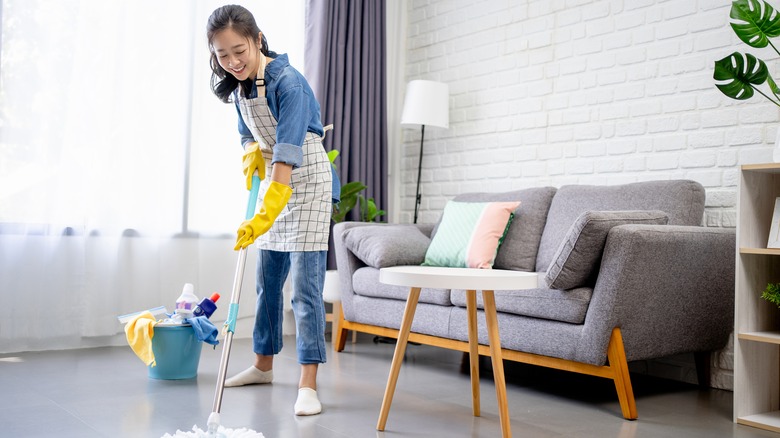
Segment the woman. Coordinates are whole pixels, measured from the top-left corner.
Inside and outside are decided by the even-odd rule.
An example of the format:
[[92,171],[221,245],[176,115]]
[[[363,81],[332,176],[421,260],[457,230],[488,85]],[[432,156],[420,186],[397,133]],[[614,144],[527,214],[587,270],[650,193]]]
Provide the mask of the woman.
[[211,56],[212,90],[222,101],[236,103],[242,145],[245,150],[243,165],[249,190],[253,173],[257,171],[263,182],[261,186],[263,197],[259,213],[239,226],[236,249],[245,248],[257,239],[259,250],[257,266],[257,302],[253,340],[256,357],[253,366],[225,381],[227,387],[267,383],[273,380],[273,358],[282,348],[283,287],[288,273],[292,273],[292,304],[296,322],[298,362],[302,365],[298,396],[294,409],[296,415],[313,415],[321,412],[316,383],[318,364],[325,362],[325,311],[322,297],[331,211],[332,181],[331,166],[321,142],[324,135],[319,106],[305,78],[289,64],[287,55],[269,51],[266,39],[249,11],[238,5],[227,5],[214,10],[208,21],[207,35]]

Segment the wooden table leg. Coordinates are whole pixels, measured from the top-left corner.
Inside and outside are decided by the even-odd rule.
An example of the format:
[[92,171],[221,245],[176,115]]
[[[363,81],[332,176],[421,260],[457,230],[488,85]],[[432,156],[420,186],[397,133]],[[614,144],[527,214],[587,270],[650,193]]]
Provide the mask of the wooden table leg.
[[511,430],[507,399],[505,379],[502,358],[499,330],[495,304],[494,291],[490,290],[483,290],[484,309],[485,313],[488,331],[495,386],[502,430],[502,438],[511,438]]
[[476,290],[466,290],[467,305],[468,325],[469,353],[472,396],[473,416],[480,416],[480,398],[479,375],[479,362],[477,320],[476,314],[477,310]]
[[410,291],[405,308],[400,328],[389,375],[377,425],[377,430],[383,431],[385,428],[396,385],[401,364],[403,360],[414,315],[419,298],[421,288],[417,287],[413,287]]
[[332,342],[334,351],[339,352],[343,350],[346,339],[346,333],[341,328],[343,318],[341,302],[337,301],[332,303],[332,325],[331,329],[332,333]]

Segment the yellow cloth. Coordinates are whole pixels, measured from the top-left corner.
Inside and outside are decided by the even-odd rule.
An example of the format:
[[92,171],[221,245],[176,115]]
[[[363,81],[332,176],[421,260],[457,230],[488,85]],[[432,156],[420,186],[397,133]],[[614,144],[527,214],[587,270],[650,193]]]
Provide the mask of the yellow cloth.
[[135,317],[126,324],[125,331],[128,343],[137,356],[147,365],[156,366],[155,358],[152,347],[152,339],[154,335],[154,327],[157,323],[156,319],[148,310]]

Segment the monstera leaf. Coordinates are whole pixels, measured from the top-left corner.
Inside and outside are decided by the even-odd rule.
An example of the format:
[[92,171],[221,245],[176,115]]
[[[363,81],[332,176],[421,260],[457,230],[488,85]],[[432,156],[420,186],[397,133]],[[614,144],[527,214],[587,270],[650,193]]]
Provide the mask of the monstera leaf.
[[732,3],[730,14],[732,20],[730,24],[737,36],[744,42],[754,48],[761,48],[772,44],[767,37],[776,37],[780,35],[780,15],[776,14],[774,9],[768,3],[763,0],[737,0]]
[[[761,60],[750,54],[743,54],[736,52],[727,57],[715,62],[714,78],[718,89],[727,96],[734,99],[743,100],[749,99],[757,92],[780,108],[780,88],[769,74],[766,64]],[[780,36],[780,14],[769,4],[764,0],[734,0],[730,12],[730,24],[735,33],[740,39],[751,47],[762,48],[768,45],[780,56],[780,51],[773,45],[769,38]],[[756,85],[767,83],[773,97],[761,91]]]
[[[741,100],[746,100],[753,96],[754,92],[754,85],[759,85],[767,81],[768,75],[768,69],[765,63],[761,60],[750,54],[743,54],[735,51],[734,53],[720,60],[715,62],[714,78],[717,82],[716,85],[720,91],[730,98]],[[774,88],[778,88],[775,84]]]
[[780,88],[773,79],[770,75],[767,75],[767,82],[772,92],[776,97],[780,98]]

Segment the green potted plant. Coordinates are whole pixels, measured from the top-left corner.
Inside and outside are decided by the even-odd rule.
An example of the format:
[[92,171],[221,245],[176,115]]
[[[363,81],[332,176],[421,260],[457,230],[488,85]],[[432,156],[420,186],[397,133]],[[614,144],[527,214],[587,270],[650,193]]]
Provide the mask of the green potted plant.
[[[715,62],[714,77],[718,89],[724,94],[732,99],[741,100],[749,99],[757,92],[776,105],[780,107],[780,89],[769,73],[768,67],[764,61],[749,53],[734,52],[730,55]],[[780,36],[780,14],[775,13],[775,9],[764,0],[734,0],[730,12],[730,25],[741,41],[754,48],[763,48],[769,45],[780,56],[780,51],[771,43],[770,38]],[[762,91],[757,87],[765,83],[768,87],[768,93]]]
[[766,289],[762,293],[762,298],[780,307],[780,283],[768,283]]
[[[359,206],[360,212],[360,220],[364,222],[379,222],[379,217],[386,214],[385,210],[380,210],[376,205],[375,201],[372,197],[367,199],[360,193],[368,187],[360,181],[353,181],[342,184],[339,204],[333,205],[332,220],[337,223],[345,220],[348,213],[357,206]],[[334,149],[328,152],[328,158],[335,169],[334,161],[339,156],[339,151]]]

